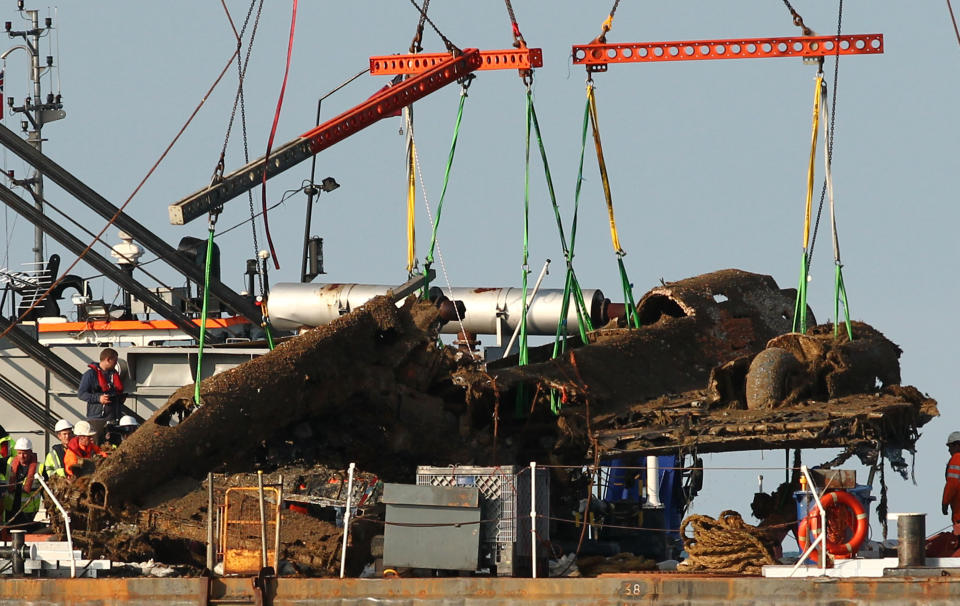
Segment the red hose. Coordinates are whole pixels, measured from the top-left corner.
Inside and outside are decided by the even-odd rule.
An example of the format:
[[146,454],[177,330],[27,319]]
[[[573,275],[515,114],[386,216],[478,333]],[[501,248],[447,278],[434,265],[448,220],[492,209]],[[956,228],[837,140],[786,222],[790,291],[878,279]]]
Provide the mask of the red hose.
[[298,0],[293,0],[292,15],[284,75],[266,151],[262,181],[262,207],[265,232],[270,252],[275,264],[275,270],[280,268],[268,225],[266,184],[267,178],[267,168],[270,154],[275,135],[282,106],[287,82],[293,47]]

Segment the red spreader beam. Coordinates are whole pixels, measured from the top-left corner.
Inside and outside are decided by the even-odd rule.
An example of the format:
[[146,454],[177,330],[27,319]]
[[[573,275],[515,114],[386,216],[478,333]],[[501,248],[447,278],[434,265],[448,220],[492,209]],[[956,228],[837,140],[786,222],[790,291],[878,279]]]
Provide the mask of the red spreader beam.
[[225,176],[219,181],[169,206],[170,223],[182,225],[220,206],[261,183],[264,173],[270,178],[384,118],[391,116],[404,107],[468,75],[480,67],[481,57],[477,49],[465,49],[461,55],[455,57],[447,54],[443,60],[429,69],[391,87],[349,110],[304,133],[299,137],[275,149],[269,159],[262,157]]
[[871,54],[883,54],[883,34],[863,34],[856,35],[711,40],[577,45],[572,47],[573,64],[588,65],[593,71],[603,71],[609,63],[622,63],[775,57],[823,57],[832,55]]
[[[418,74],[430,69],[451,58],[450,53],[420,53],[418,54],[402,54],[370,57],[370,75],[378,75]],[[537,48],[479,51],[481,62],[480,70],[514,69],[525,70],[543,66],[542,49]]]

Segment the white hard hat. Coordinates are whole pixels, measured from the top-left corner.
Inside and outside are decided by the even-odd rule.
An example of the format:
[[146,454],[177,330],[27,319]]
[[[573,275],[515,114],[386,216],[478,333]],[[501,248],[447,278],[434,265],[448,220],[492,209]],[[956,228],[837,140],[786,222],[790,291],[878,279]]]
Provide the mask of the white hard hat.
[[955,443],[960,443],[960,431],[955,431],[950,433],[946,441],[947,445]]
[[137,427],[138,423],[134,417],[130,415],[124,415],[119,421],[118,427]]
[[32,451],[33,449],[32,443],[30,439],[26,438],[20,438],[16,440],[14,447],[16,451]]
[[73,426],[70,422],[64,419],[61,419],[56,423],[55,428],[55,434],[65,430],[72,430]]
[[74,432],[76,436],[93,436],[97,434],[92,429],[90,425],[87,421],[78,421],[74,427]]

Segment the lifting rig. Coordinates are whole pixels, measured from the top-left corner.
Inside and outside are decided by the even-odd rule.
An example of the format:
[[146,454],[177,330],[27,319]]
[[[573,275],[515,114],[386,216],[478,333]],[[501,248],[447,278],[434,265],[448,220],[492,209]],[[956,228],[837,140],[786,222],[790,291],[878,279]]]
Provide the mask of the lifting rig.
[[175,225],[183,225],[213,210],[219,209],[223,204],[260,184],[264,176],[271,178],[359,131],[393,114],[402,108],[449,84],[465,77],[482,66],[481,53],[476,49],[467,49],[457,56],[450,56],[414,77],[397,84],[351,109],[306,132],[275,150],[269,157],[261,157],[225,176],[219,181],[169,206],[170,222]]
[[329,147],[449,84],[461,80],[476,70],[518,69],[522,72],[542,65],[542,49],[521,48],[489,51],[467,49],[457,56],[446,53],[428,53],[375,56],[370,58],[370,75],[389,75],[408,74],[412,77],[390,87],[380,94],[308,131],[272,152],[269,158],[261,157],[230,173],[217,182],[196,192],[169,206],[170,224],[183,225],[211,211],[260,184],[265,172],[268,179],[296,165]]
[[[522,71],[543,65],[541,49],[525,49],[488,52],[468,49],[459,54],[429,53],[413,56],[372,57],[370,61],[372,74],[417,74],[317,127],[278,149],[267,162],[261,158],[226,176],[219,182],[169,207],[172,224],[185,224],[259,184],[264,169],[270,178],[433,92],[478,70],[517,68]],[[199,267],[190,263],[148,229],[124,213],[65,169],[25,143],[13,132],[0,125],[0,143],[107,220],[113,218],[115,224],[189,279],[202,283],[204,278]],[[102,256],[86,250],[86,257],[95,267],[194,338],[200,336],[200,327]],[[9,330],[8,335],[21,350],[68,384],[79,385],[80,374],[64,360],[14,324],[0,317],[0,330]],[[4,186],[0,184],[0,200],[39,226],[74,254],[80,254],[86,247],[68,232],[37,214],[28,203]],[[260,322],[260,311],[249,301],[214,278],[209,285],[210,293],[234,312],[256,323]],[[0,395],[42,426],[52,430],[52,421],[43,411],[39,402],[25,400],[16,388],[0,376]],[[124,413],[133,413],[125,407]]]
[[[791,9],[795,24],[803,29],[804,35],[799,37],[787,37],[628,43],[607,43],[605,37],[613,17],[613,10],[604,25],[602,34],[589,44],[572,46],[571,54],[574,64],[585,66],[588,74],[588,98],[594,120],[596,108],[593,95],[592,72],[605,72],[610,63],[630,63],[719,59],[784,57],[802,57],[805,61],[818,63],[817,91],[814,109],[814,126],[809,167],[807,173],[807,187],[802,264],[794,315],[794,331],[806,332],[806,286],[809,275],[811,205],[818,122],[821,115],[826,116],[825,97],[826,91],[822,76],[822,67],[825,56],[883,53],[883,34],[816,36],[803,23],[802,18]],[[848,337],[853,338],[842,271],[834,212],[833,192],[830,174],[832,132],[828,138],[826,129],[824,157],[826,172],[824,194],[829,193],[835,268],[835,335],[839,324],[840,301],[843,301]],[[594,121],[594,132],[602,175],[605,171],[598,132]]]
[[859,35],[781,37],[765,38],[628,43],[593,43],[572,46],[573,64],[586,66],[589,72],[604,72],[610,63],[631,63],[720,59],[791,57],[815,58],[839,55],[883,53],[883,34],[866,34]]

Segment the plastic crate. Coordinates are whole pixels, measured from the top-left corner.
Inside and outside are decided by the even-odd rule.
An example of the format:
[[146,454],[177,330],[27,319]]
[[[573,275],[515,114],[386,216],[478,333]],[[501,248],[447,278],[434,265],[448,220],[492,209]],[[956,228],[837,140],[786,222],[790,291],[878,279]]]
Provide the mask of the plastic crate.
[[481,524],[480,541],[485,542],[512,543],[515,539],[514,526],[517,513],[514,482],[515,470],[513,466],[495,467],[476,467],[472,466],[454,467],[441,467],[417,466],[417,485],[448,486],[474,486],[480,491],[481,519],[494,521]]
[[[472,486],[478,489],[480,497],[481,520],[489,520],[481,524],[481,565],[489,565],[496,568],[498,576],[512,576],[522,568],[525,572],[529,567],[529,559],[532,554],[530,532],[530,486],[529,469],[512,466],[488,467],[465,466],[447,467],[417,466],[417,484],[437,486]],[[544,517],[537,518],[538,556],[544,555],[538,567],[545,564],[548,555],[549,525],[549,474],[546,469],[538,469],[536,484],[536,511]]]

